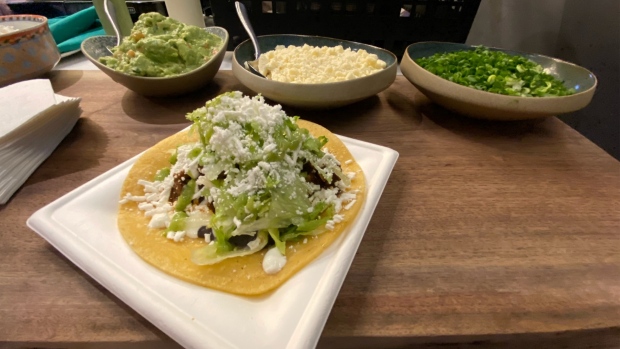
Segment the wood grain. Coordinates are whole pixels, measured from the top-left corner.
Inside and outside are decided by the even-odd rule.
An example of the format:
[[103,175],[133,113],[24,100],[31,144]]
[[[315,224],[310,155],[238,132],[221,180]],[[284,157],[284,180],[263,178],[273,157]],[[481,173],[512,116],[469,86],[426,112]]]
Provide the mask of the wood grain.
[[[469,119],[452,114],[432,104],[400,75],[389,89],[360,103],[330,111],[284,110],[328,127],[332,132],[393,148],[401,154],[325,327],[320,347],[412,347],[429,348],[460,345],[464,347],[579,347],[598,348],[619,346],[620,330],[620,163],[556,118],[521,122],[492,122]],[[49,75],[57,93],[82,98],[83,115],[76,127],[0,212],[0,347],[176,347],[175,343],[81,271],[25,225],[26,219],[36,210],[188,125],[183,115],[221,92],[237,89],[248,92],[228,71],[221,71],[205,90],[178,99],[148,99],[134,94],[98,72],[62,71]]]

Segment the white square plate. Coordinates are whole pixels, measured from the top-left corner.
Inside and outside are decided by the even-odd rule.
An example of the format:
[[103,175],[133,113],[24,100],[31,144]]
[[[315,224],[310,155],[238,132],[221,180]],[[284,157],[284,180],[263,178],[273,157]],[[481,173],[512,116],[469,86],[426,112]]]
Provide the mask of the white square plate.
[[310,348],[316,345],[332,307],[398,156],[396,151],[380,146],[340,136],[364,171],[367,183],[367,197],[358,217],[344,234],[316,259],[276,290],[262,297],[247,297],[232,295],[191,284],[168,275],[146,263],[131,250],[117,230],[116,218],[121,187],[125,177],[137,157],[131,159],[60,198],[38,211],[29,218],[27,224],[74,263],[169,336],[187,348]]

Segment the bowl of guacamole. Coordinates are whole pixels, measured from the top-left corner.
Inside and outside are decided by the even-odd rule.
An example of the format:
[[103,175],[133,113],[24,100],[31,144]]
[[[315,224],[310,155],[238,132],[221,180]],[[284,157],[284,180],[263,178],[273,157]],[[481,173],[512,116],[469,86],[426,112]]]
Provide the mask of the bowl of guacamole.
[[[173,96],[191,92],[202,87],[210,82],[218,71],[224,56],[228,42],[228,33],[224,28],[218,27],[201,28],[185,24],[155,12],[142,14],[134,25],[130,35],[124,38],[120,45],[115,46],[116,40],[115,36],[95,36],[84,41],[81,48],[84,55],[102,71],[118,83],[139,94],[146,96]],[[107,47],[111,47],[111,54]]]

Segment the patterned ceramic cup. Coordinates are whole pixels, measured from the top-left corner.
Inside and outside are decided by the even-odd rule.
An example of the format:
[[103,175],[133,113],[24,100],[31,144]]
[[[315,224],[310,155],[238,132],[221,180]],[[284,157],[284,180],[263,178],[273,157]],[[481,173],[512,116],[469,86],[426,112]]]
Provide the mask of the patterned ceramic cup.
[[49,28],[46,17],[35,15],[11,15],[9,16],[0,16],[0,26],[4,27],[0,33],[6,31],[10,28],[17,30],[0,35],[0,87],[20,81],[37,77],[53,69],[60,59],[60,55]]

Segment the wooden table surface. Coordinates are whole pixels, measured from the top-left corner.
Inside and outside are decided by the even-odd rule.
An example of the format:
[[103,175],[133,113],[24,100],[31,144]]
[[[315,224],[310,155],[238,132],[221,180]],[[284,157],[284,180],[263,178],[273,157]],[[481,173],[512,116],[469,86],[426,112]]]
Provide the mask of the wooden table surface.
[[[396,149],[400,156],[326,324],[319,347],[355,348],[424,347],[555,347],[600,348],[620,346],[620,163],[556,118],[522,122],[495,122],[474,120],[452,114],[431,103],[400,75],[388,90],[354,105],[331,111],[284,110],[328,127],[333,132]],[[25,221],[36,210],[188,125],[183,116],[219,93],[236,89],[248,92],[228,71],[221,71],[204,91],[176,99],[147,99],[128,91],[97,71],[59,71],[49,75],[58,94],[81,97],[82,117],[69,135],[4,207],[0,208],[0,347],[177,348],[172,340],[97,283],[27,227]]]

